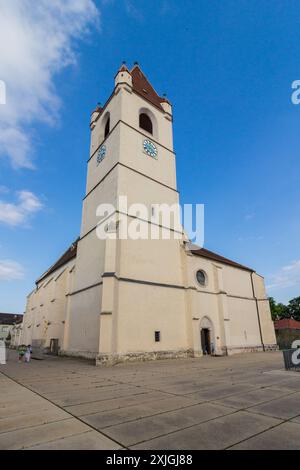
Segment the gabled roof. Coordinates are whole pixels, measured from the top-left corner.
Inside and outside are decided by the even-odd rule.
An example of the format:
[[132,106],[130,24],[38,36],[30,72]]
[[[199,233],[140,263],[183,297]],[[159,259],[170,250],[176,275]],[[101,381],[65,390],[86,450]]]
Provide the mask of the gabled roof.
[[0,325],[12,325],[17,323],[21,323],[23,320],[23,315],[21,314],[2,313],[1,313],[0,314]]
[[194,255],[203,257],[209,259],[241,269],[246,270],[251,272],[255,272],[254,270],[250,268],[233,261],[215,253],[204,248],[197,248],[193,249],[193,248],[190,250]]
[[76,257],[77,251],[77,245],[79,238],[77,238],[71,245],[57,261],[39,278],[37,279],[36,284],[37,284],[43,280],[43,279],[68,262],[72,259]]
[[135,65],[130,72],[131,76],[132,76],[133,90],[134,91],[150,102],[155,106],[160,108],[162,110],[161,102],[166,101],[166,98],[159,96],[150,83],[138,65]]

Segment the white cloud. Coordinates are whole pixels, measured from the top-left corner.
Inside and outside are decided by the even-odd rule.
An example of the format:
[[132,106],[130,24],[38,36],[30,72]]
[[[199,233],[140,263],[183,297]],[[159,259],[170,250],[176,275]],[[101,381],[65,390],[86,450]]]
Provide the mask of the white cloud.
[[0,200],[0,222],[11,226],[15,226],[22,225],[26,224],[32,215],[42,209],[43,205],[39,198],[36,195],[29,191],[24,190],[17,192],[17,202],[13,203]]
[[139,10],[132,0],[125,0],[125,6],[127,14],[139,22],[143,20],[143,15],[141,11],[142,10]]
[[300,289],[300,260],[295,260],[288,265],[284,266],[275,274],[269,277],[270,281],[270,285],[267,285],[267,289],[271,290],[274,289],[292,287],[298,285]]
[[24,270],[22,266],[22,265],[15,261],[11,260],[0,260],[0,281],[9,281],[13,280],[22,279],[24,276]]
[[32,168],[33,164],[32,156],[34,144],[34,140],[30,126],[39,121],[52,126],[58,120],[60,101],[54,82],[55,75],[68,65],[76,63],[76,54],[74,48],[76,42],[86,36],[92,25],[99,25],[99,13],[93,0],[0,0],[0,79],[6,83],[6,105],[0,105],[0,157],[9,157],[13,166]]

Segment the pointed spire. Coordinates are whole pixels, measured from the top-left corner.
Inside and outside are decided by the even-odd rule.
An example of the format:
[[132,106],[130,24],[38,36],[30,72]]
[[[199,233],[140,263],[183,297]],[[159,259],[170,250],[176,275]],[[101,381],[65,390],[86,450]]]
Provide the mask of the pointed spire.
[[121,66],[118,71],[118,73],[121,72],[126,72],[130,73],[126,65],[126,61],[123,61]]
[[123,61],[121,66],[118,71],[115,77],[115,86],[117,86],[119,84],[124,84],[126,83],[127,85],[132,86],[132,80],[130,72],[127,67],[125,61]]
[[171,104],[168,98],[167,97],[166,93],[163,93],[163,95],[161,99],[161,102],[165,102]]

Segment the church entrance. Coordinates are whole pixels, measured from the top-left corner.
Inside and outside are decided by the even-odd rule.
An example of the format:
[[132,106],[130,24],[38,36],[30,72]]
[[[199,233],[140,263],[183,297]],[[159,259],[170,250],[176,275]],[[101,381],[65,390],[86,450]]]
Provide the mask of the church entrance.
[[214,354],[215,350],[214,343],[214,330],[213,325],[211,321],[208,317],[203,317],[200,323],[200,339],[201,347],[203,355],[210,355]]
[[201,329],[201,341],[202,351],[204,355],[210,355],[211,353],[211,347],[210,332],[208,328],[205,328]]

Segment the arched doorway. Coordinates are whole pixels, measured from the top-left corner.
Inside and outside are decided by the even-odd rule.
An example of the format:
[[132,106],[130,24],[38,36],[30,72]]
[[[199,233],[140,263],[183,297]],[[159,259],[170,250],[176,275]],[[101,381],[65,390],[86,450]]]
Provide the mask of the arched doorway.
[[201,347],[203,355],[209,355],[214,354],[215,350],[214,337],[214,332],[213,325],[211,321],[208,317],[203,317],[203,318],[200,323],[200,335]]

